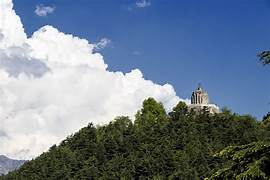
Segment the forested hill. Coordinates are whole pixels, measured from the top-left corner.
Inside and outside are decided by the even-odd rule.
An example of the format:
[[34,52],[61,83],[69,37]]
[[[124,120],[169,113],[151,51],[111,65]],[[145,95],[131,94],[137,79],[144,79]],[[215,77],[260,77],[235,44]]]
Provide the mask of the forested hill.
[[[144,101],[142,109],[137,114],[134,123],[127,117],[119,117],[106,126],[96,127],[90,124],[65,140],[58,146],[54,146],[50,148],[49,152],[43,154],[37,158],[24,164],[20,169],[8,174],[0,179],[33,179],[37,180],[42,179],[118,179],[187,179],[220,178],[218,179],[234,178],[242,173],[243,176],[249,177],[249,169],[244,169],[257,160],[260,160],[260,156],[264,157],[266,165],[269,161],[267,141],[270,137],[267,116],[264,122],[260,123],[250,116],[242,116],[234,114],[227,110],[215,115],[209,115],[207,111],[203,111],[199,114],[188,112],[187,107],[184,103],[180,103],[167,115],[162,104],[158,103],[154,99],[150,98]],[[246,159],[245,158],[249,159],[243,167],[238,163]],[[240,159],[231,158],[238,152],[242,152],[241,156],[237,155]],[[259,177],[264,173],[264,177],[268,177],[267,173],[256,171]],[[229,145],[237,145],[236,147]],[[253,156],[257,158],[250,158]]]

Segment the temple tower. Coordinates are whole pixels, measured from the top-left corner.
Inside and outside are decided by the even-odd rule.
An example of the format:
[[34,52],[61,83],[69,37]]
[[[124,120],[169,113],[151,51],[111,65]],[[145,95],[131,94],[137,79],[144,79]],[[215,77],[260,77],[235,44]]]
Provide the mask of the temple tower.
[[191,99],[191,104],[198,104],[205,105],[209,104],[209,98],[208,93],[204,90],[202,88],[200,83],[198,87],[192,94]]
[[207,92],[202,88],[201,84],[199,84],[198,88],[192,93],[191,98],[191,104],[189,106],[189,110],[192,110],[196,112],[199,112],[204,109],[207,109],[211,114],[218,113],[220,112],[219,107],[214,104],[209,104],[209,97]]

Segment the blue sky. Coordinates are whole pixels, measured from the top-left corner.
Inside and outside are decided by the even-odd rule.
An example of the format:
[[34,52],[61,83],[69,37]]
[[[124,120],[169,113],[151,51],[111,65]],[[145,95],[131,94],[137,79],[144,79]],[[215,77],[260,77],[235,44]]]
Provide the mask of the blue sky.
[[[102,50],[106,62],[109,66],[109,70],[127,72],[138,67],[143,73],[145,78],[161,84],[168,83],[173,85],[178,95],[183,98],[189,98],[192,90],[201,82],[210,95],[211,101],[222,107],[226,106],[241,114],[249,114],[261,118],[270,108],[270,88],[269,79],[270,67],[264,67],[259,64],[256,54],[262,50],[270,49],[270,23],[270,1],[266,0],[251,1],[247,0],[227,0],[222,1],[206,0],[202,1],[194,0],[150,0],[151,5],[143,8],[136,8],[136,0],[34,0],[14,0],[14,6],[24,25],[26,31],[29,36],[40,27],[47,24],[53,25],[63,32],[72,34],[87,39],[92,42],[96,42],[105,37],[111,40],[109,46]],[[37,4],[42,4],[56,7],[55,12],[45,17],[40,17],[33,13]]]

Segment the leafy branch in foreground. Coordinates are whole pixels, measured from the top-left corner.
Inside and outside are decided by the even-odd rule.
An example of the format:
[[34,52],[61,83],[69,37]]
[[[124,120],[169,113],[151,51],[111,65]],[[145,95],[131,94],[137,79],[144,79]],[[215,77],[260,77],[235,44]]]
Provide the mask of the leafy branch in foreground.
[[270,64],[270,51],[264,51],[262,52],[257,55],[259,58],[260,62],[264,65]]
[[216,155],[217,157],[225,159],[229,162],[227,166],[215,172],[211,177],[206,179],[270,179],[270,170],[269,172],[270,164],[270,142],[257,142],[255,143],[251,143],[246,145],[238,146],[230,146],[226,148]]

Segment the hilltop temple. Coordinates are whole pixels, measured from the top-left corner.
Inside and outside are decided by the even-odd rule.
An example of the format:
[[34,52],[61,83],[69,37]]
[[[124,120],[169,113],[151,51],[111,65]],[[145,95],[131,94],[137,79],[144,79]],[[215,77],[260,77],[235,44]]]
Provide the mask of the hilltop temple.
[[187,107],[189,107],[189,110],[194,110],[192,111],[199,112],[203,110],[203,109],[208,111],[211,114],[220,113],[219,107],[214,104],[209,104],[209,98],[208,94],[201,86],[201,84],[199,84],[198,88],[192,93],[191,100],[191,104]]

